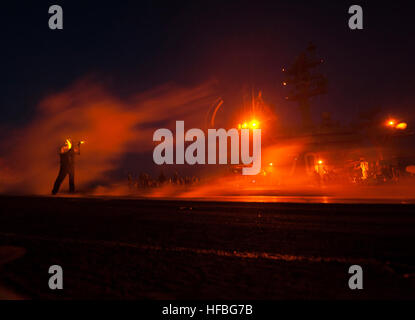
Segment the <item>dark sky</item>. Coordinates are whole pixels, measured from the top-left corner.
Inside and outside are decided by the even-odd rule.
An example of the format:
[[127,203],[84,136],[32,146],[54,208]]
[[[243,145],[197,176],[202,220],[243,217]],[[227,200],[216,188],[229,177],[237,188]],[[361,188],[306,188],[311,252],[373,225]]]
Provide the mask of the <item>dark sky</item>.
[[[189,86],[215,79],[223,90],[222,94],[230,99],[240,96],[242,87],[247,85],[263,91],[265,98],[283,113],[293,107],[282,99],[285,94],[280,84],[282,79],[281,68],[289,64],[300,51],[311,41],[317,46],[318,53],[325,61],[323,69],[329,80],[329,93],[315,102],[317,111],[330,110],[338,121],[350,120],[360,111],[375,107],[410,118],[413,113],[415,99],[414,86],[415,26],[413,12],[408,2],[390,1],[387,5],[377,1],[232,1],[228,0],[216,1],[66,1],[17,1],[13,4],[2,4],[0,24],[1,40],[1,66],[0,125],[14,126],[29,121],[41,97],[63,89],[78,79],[91,74],[103,81],[121,98],[169,82]],[[348,6],[359,3],[364,9],[364,30],[352,31],[348,28]],[[48,7],[53,4],[62,5],[64,14],[64,29],[52,31],[48,27]]]

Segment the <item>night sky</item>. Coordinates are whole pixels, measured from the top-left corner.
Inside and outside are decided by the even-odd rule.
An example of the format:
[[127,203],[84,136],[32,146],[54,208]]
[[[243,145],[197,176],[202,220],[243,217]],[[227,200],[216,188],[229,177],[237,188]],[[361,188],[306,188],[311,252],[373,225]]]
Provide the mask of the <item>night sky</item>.
[[[284,101],[281,68],[288,65],[311,40],[317,47],[317,52],[326,61],[322,69],[329,81],[329,93],[315,100],[316,114],[325,110],[332,111],[334,119],[346,122],[352,120],[360,111],[377,107],[410,120],[415,99],[414,86],[414,68],[415,46],[413,38],[415,28],[414,19],[408,3],[390,2],[386,5],[378,1],[206,1],[57,1],[19,1],[9,5],[2,4],[0,24],[1,40],[1,65],[0,126],[12,127],[29,122],[40,99],[50,94],[62,90],[84,76],[96,77],[121,98],[167,83],[174,83],[181,86],[191,86],[215,79],[222,91],[218,93],[230,101],[238,101],[244,87],[263,90],[264,97],[282,114],[293,115],[293,104]],[[360,3],[364,12],[364,30],[351,31],[348,27],[348,6]],[[48,25],[48,9],[54,3],[63,7],[64,30],[49,30]]]

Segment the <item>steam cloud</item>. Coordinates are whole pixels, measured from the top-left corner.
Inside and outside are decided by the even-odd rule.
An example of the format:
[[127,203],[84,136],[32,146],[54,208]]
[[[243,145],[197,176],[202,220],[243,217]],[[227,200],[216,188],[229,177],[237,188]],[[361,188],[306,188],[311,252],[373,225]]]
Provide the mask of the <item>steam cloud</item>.
[[[4,154],[0,159],[0,193],[49,194],[59,168],[58,149],[69,136],[75,142],[86,139],[86,144],[82,146],[81,156],[77,158],[76,180],[77,188],[81,189],[98,180],[105,181],[107,172],[116,169],[122,156],[128,152],[150,152],[153,147],[152,134],[161,125],[168,125],[179,118],[195,126],[203,124],[204,113],[199,111],[208,107],[215,99],[211,84],[204,84],[191,88],[180,88],[167,85],[135,96],[125,102],[111,94],[101,85],[90,80],[82,80],[64,91],[47,97],[39,103],[34,119],[26,126],[17,130],[1,140],[0,144]],[[65,180],[62,189],[67,189]]]

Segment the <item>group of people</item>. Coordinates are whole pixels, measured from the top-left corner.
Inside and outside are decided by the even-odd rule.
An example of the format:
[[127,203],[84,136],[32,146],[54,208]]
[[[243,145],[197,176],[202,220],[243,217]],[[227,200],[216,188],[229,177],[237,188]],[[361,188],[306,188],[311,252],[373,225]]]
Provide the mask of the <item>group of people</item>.
[[398,182],[400,178],[406,175],[404,168],[397,164],[393,164],[387,161],[383,160],[373,161],[374,162],[360,161],[359,163],[355,163],[351,170],[350,174],[352,182],[357,183],[377,184]]
[[387,183],[396,183],[402,178],[409,175],[409,173],[405,172],[405,166],[398,164],[393,164],[385,160],[381,160],[369,162],[364,159],[351,161],[342,168],[331,169],[321,166],[315,170],[314,174],[316,182],[319,184],[342,183],[348,183],[370,185],[377,185]]
[[128,173],[128,184],[131,189],[135,188],[140,189],[159,187],[167,184],[176,185],[189,185],[194,184],[199,182],[199,178],[195,176],[190,176],[192,177],[187,176],[181,177],[176,171],[171,177],[167,177],[162,171],[157,178],[152,178],[149,174],[145,173],[141,173],[137,176],[132,173]]
[[[60,147],[58,152],[60,159],[60,169],[52,190],[53,195],[57,194],[64,179],[69,175],[69,193],[75,193],[75,156],[80,154],[80,148],[84,141],[80,141],[75,146],[69,137],[65,142],[63,146]],[[170,177],[165,176],[162,171],[159,176],[154,180],[148,173],[140,173],[137,177],[131,173],[128,174],[128,184],[130,188],[144,189],[162,186],[166,184],[179,185],[191,185],[199,182],[199,178],[195,176],[181,176],[176,172]]]
[[[314,174],[318,184],[334,182],[345,179],[357,184],[376,184],[388,182],[397,182],[401,176],[407,173],[401,170],[401,165],[393,165],[387,161],[381,160],[374,162],[369,162],[363,159],[357,161],[353,161],[347,166],[346,172],[341,173],[334,170],[329,170],[322,164],[316,165]],[[69,193],[75,192],[75,156],[80,154],[80,147],[83,141],[81,141],[74,145],[71,139],[67,138],[63,146],[59,148],[60,164],[60,169],[52,190],[53,196],[57,193],[64,179],[69,175]],[[131,189],[143,189],[159,187],[166,185],[191,185],[199,182],[199,178],[195,176],[180,176],[176,171],[172,176],[168,177],[162,171],[157,178],[152,178],[148,173],[141,173],[137,176],[131,173],[128,174],[128,184]]]

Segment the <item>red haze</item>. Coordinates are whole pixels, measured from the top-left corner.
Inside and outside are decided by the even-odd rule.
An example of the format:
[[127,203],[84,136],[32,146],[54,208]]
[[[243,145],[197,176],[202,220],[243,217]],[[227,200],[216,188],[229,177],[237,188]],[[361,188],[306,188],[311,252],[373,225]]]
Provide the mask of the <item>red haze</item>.
[[[75,143],[83,138],[86,142],[82,147],[81,156],[77,157],[76,182],[78,190],[98,179],[105,181],[107,171],[117,168],[120,158],[127,152],[140,152],[151,151],[153,145],[152,136],[157,124],[164,121],[168,124],[179,119],[186,120],[195,125],[200,125],[204,115],[200,112],[201,108],[207,108],[216,97],[212,96],[211,86],[207,84],[192,88],[179,88],[171,86],[164,86],[131,98],[127,103],[110,94],[101,85],[87,81],[81,81],[67,89],[47,97],[38,105],[35,117],[27,126],[16,130],[1,141],[3,156],[0,160],[0,192],[40,194],[49,194],[59,169],[58,149],[69,136]],[[66,179],[61,189],[67,190]]]

